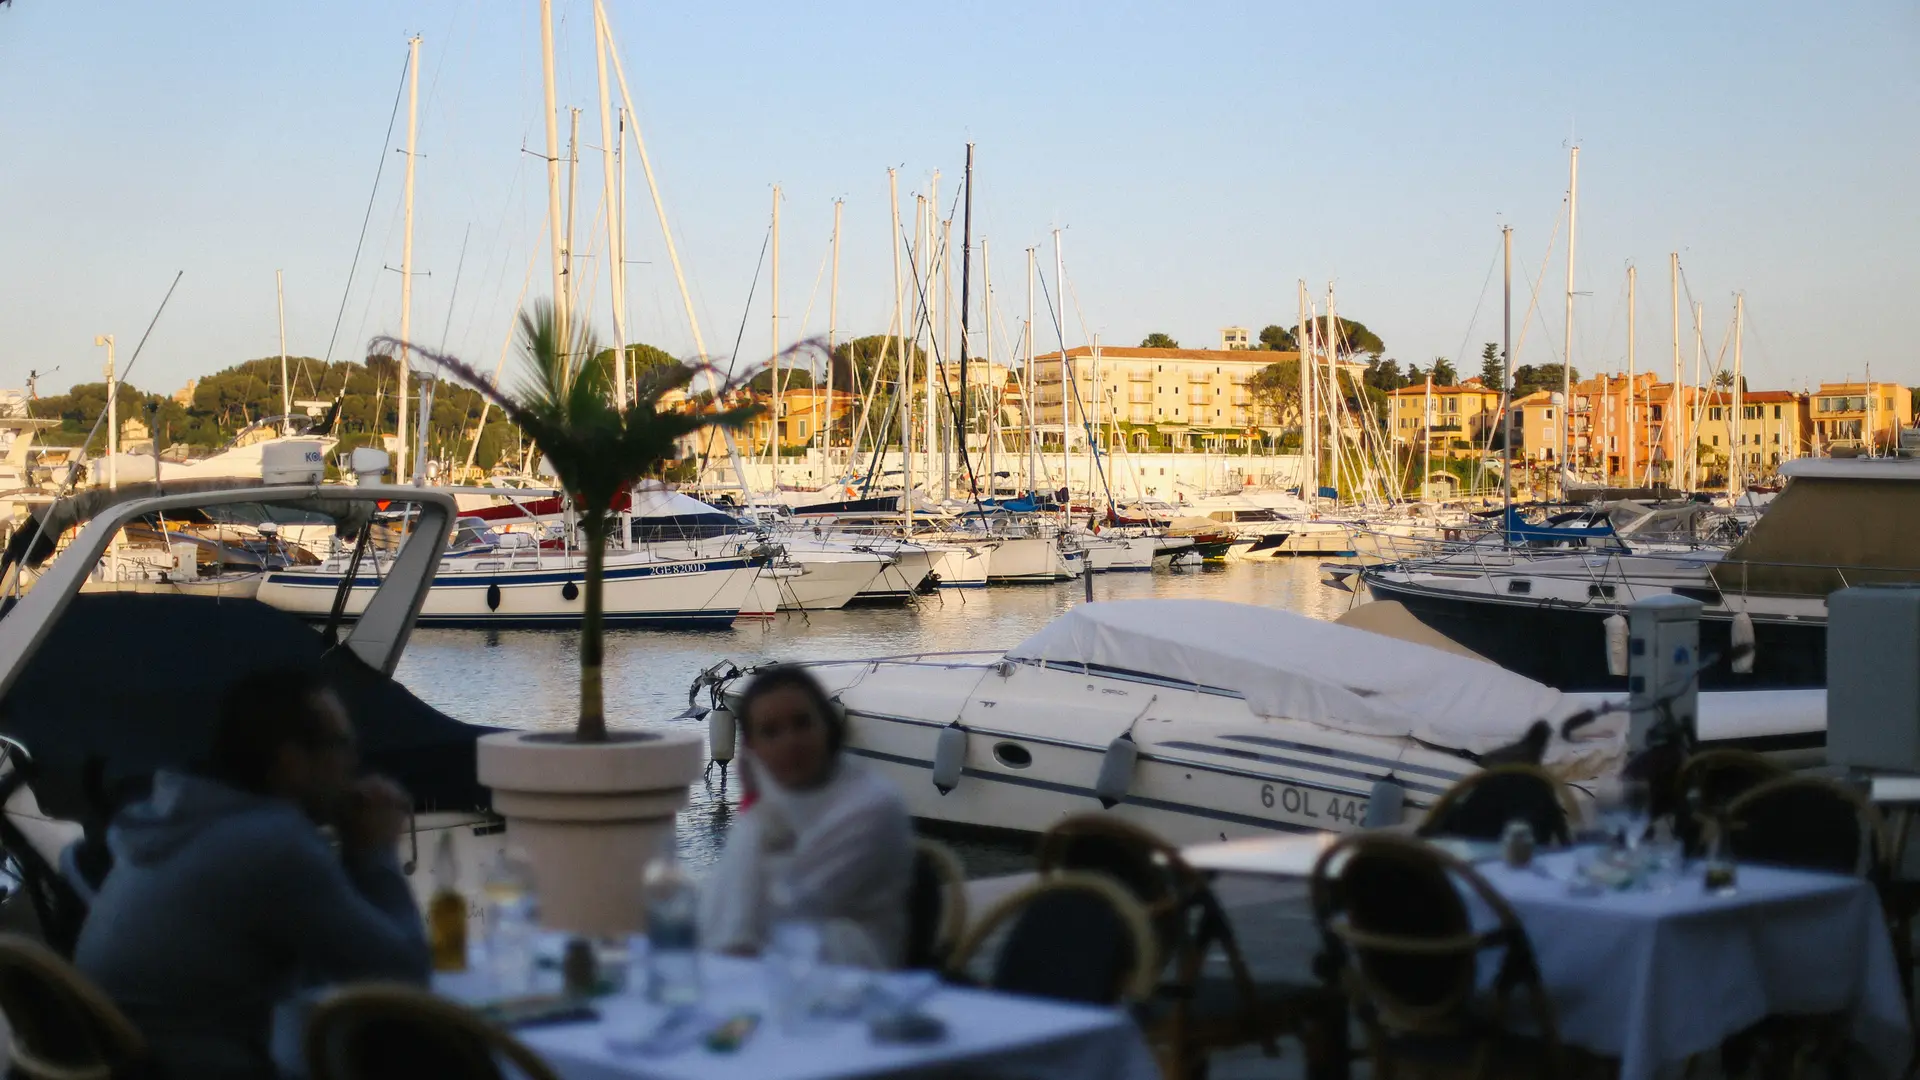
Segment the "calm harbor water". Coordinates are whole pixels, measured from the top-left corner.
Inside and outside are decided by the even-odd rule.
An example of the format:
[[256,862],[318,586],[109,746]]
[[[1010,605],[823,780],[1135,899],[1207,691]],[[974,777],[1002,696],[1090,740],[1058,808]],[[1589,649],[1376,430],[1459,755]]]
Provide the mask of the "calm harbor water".
[[[909,608],[854,608],[836,612],[788,613],[770,621],[742,621],[725,631],[609,631],[606,644],[606,691],[610,723],[618,728],[667,727],[687,703],[687,689],[700,670],[725,657],[744,665],[769,660],[835,659],[908,653],[1009,648],[1084,598],[1083,584],[1077,582],[944,591]],[[486,631],[425,629],[414,632],[396,676],[423,699],[455,718],[503,727],[553,730],[572,726],[577,698],[578,635],[568,630]],[[1161,569],[1152,572],[1096,576],[1095,599],[1166,597],[1219,599],[1278,607],[1329,620],[1347,609],[1351,596],[1320,585],[1316,559]],[[738,794],[737,785],[723,786],[718,771],[696,785],[679,827],[682,856],[691,867],[704,867],[717,855]],[[1024,844],[969,842],[959,845],[973,875],[1008,872],[1022,866],[1029,852]]]

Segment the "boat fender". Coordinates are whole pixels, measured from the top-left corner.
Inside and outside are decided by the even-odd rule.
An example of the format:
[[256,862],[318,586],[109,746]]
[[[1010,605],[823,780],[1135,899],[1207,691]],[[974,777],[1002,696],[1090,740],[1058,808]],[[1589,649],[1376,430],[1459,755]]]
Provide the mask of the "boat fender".
[[485,597],[487,606],[490,611],[497,611],[500,605],[502,593],[497,581],[489,584]]
[[1734,614],[1730,629],[1730,670],[1737,674],[1750,674],[1754,671],[1755,651],[1755,632],[1752,617],[1748,612],[1742,611]]
[[935,751],[932,775],[933,784],[942,796],[951,792],[960,780],[967,753],[968,733],[957,720],[940,730]]
[[1110,809],[1125,799],[1138,757],[1138,746],[1129,730],[1110,742],[1102,758],[1100,770],[1095,785],[1095,793],[1104,808]]
[[561,592],[562,598],[570,602],[576,600],[579,596],[579,587],[574,581],[567,581],[563,586]]
[[1405,788],[1389,774],[1372,783],[1368,803],[1361,823],[1363,828],[1372,829],[1401,824],[1405,802]]
[[737,744],[737,725],[735,717],[725,705],[719,705],[708,712],[706,717],[711,760],[725,766],[734,758]]
[[1628,675],[1628,649],[1629,629],[1628,620],[1621,614],[1616,612],[1603,620],[1607,666],[1610,676],[1621,677]]

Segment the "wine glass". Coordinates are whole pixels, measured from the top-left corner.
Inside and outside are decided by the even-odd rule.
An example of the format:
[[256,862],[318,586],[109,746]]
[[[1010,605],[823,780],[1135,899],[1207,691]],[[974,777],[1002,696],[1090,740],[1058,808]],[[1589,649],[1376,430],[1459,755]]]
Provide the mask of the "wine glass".
[[773,924],[763,955],[771,1002],[782,1029],[789,1033],[798,1033],[809,1018],[823,945],[821,930],[814,922],[798,919],[786,919]]
[[1650,784],[1645,779],[1627,779],[1622,784],[1620,804],[1621,819],[1626,831],[1625,846],[1630,850],[1637,850],[1649,831],[1652,805],[1652,793]]

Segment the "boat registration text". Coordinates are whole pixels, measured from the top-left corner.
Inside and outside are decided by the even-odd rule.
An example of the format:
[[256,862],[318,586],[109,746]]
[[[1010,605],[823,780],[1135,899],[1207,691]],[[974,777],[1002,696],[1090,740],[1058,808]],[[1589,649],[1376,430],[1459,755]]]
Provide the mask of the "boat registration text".
[[1278,809],[1291,816],[1326,821],[1329,826],[1344,825],[1358,827],[1365,818],[1367,800],[1336,795],[1311,789],[1282,784],[1267,783],[1260,786],[1259,796],[1262,807],[1270,810]]

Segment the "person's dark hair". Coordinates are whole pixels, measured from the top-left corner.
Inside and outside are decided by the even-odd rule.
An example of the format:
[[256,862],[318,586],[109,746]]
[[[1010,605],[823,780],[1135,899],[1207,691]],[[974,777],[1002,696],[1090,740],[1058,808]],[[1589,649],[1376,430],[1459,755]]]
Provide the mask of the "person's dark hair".
[[229,684],[222,697],[207,762],[208,774],[227,785],[249,792],[265,793],[273,767],[282,747],[292,744],[317,749],[330,734],[323,723],[324,709],[333,691],[317,673],[293,668],[254,671]]
[[786,688],[797,689],[806,696],[815,713],[826,726],[829,751],[837,755],[844,744],[846,726],[844,716],[817,678],[802,666],[778,664],[757,670],[739,698],[738,713],[741,732],[744,739],[750,742],[752,738],[751,712],[754,701],[773,691]]

